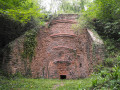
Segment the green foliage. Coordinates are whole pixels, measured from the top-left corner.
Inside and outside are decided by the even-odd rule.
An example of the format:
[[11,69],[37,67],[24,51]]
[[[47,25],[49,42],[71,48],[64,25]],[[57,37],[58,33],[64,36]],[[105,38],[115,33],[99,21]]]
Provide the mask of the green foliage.
[[[118,90],[120,87],[120,83],[119,85],[120,81],[120,53],[118,48],[115,48],[117,47],[113,44],[115,43],[114,40],[107,39],[104,41],[105,45],[105,46],[108,52],[107,57],[109,58],[107,58],[103,61],[102,65],[98,65],[94,67],[94,72],[95,76],[97,74],[99,74],[101,78],[104,78],[104,81],[102,83],[95,83],[96,82],[94,81],[93,82],[93,83],[92,87],[88,88],[92,90],[94,89],[96,90],[98,89],[103,90],[101,89],[105,90],[107,89],[114,90]],[[98,79],[97,78],[97,82],[99,82],[100,79]],[[94,86],[94,83],[96,84]],[[96,79],[94,79],[95,81]]]
[[113,67],[114,64],[114,60],[111,58],[106,58],[104,61],[104,66]]
[[[103,78],[99,78],[99,75],[95,75],[89,78],[84,79],[72,80],[64,80],[48,79],[32,79],[28,78],[30,79],[25,78],[21,78],[11,79],[10,80],[5,78],[0,81],[2,83],[0,86],[0,89],[2,90],[17,89],[33,90],[37,90],[35,89],[42,90],[53,90],[55,87],[55,90],[83,90],[81,89],[86,90],[90,90],[89,87],[92,86],[92,81],[97,80],[95,79],[99,79],[99,82],[97,82],[98,84],[103,82],[104,80]],[[0,77],[0,79],[2,78],[4,77]],[[4,83],[5,83],[7,84],[2,84]]]
[[[4,78],[1,82],[0,80],[1,84],[0,85],[0,90],[11,90],[9,89],[18,90],[16,89],[25,90],[54,90],[51,88],[53,88],[55,84],[61,84],[61,81],[59,80],[53,80],[49,79],[51,80],[45,79],[30,79],[24,78],[10,79],[5,78],[5,80]],[[2,78],[4,77],[0,77],[0,79]]]
[[87,21],[87,17],[86,19],[83,15],[81,15],[78,21],[79,23],[79,27],[81,30],[85,28],[89,28],[88,27],[90,28],[89,24],[90,26],[88,19]]
[[[66,80],[62,81],[64,80],[46,79],[32,79],[22,78],[24,77],[20,78],[14,78],[8,79],[2,76],[0,76],[0,83],[1,81],[0,89],[5,90],[14,89],[18,89],[33,90],[37,89],[42,90],[53,90],[54,86],[56,89],[57,90],[108,90],[106,89],[113,90],[119,90],[120,86],[120,66],[119,66],[116,64],[117,65],[112,68],[106,69],[108,68],[102,68],[100,72],[94,74],[89,77],[84,79],[72,80]],[[115,62],[120,62],[120,56],[119,56],[115,58],[118,60]],[[19,77],[19,74],[18,75]]]
[[94,29],[95,28],[93,20],[96,18],[96,8],[95,4],[91,2],[90,4],[90,2],[88,3],[87,4],[86,8],[87,6],[87,10],[82,10],[81,12],[82,14],[80,16],[79,21],[78,19],[81,29],[87,28]]
[[111,21],[119,18],[118,15],[120,14],[120,10],[118,9],[120,9],[119,4],[120,6],[120,1],[118,0],[95,0],[94,2],[98,8],[96,9],[99,11],[96,12],[97,18],[103,20],[107,21]]
[[69,13],[78,13],[82,10],[84,10],[85,5],[87,1],[88,0],[72,0],[70,1],[62,0],[60,7],[60,11],[58,12]]
[[[108,38],[113,40],[117,42],[115,43],[118,43],[120,39],[119,36],[120,38],[119,30],[120,28],[119,23],[120,25],[120,20],[119,19],[117,20],[107,21],[99,20],[95,22],[95,28],[98,33],[102,36],[104,36],[104,39]],[[111,20],[111,19],[110,18],[110,20]]]
[[85,11],[84,12],[85,14],[83,15],[87,15],[88,19],[89,17],[93,19],[95,18],[105,21],[110,21],[115,20],[119,18],[118,16],[120,13],[120,6],[119,8],[120,1],[118,0],[94,0],[93,2],[89,3],[87,7],[89,8]]
[[25,33],[25,37],[24,41],[23,50],[24,50],[22,54],[20,55],[22,55],[22,59],[24,63],[25,71],[25,76],[30,77],[31,77],[32,73],[31,75],[31,70],[30,66],[34,55],[35,55],[35,49],[37,44],[36,37],[37,33],[39,29],[33,28],[35,29],[30,30]]
[[120,40],[120,33],[119,35],[120,31],[119,32],[120,28],[120,19],[119,14],[120,16],[120,9],[119,4],[120,6],[120,1],[118,0],[95,0],[89,4],[88,5],[87,7],[89,8],[87,10],[82,12],[82,18],[81,16],[79,21],[80,21],[81,23],[84,18],[84,22],[82,24],[80,23],[83,28],[87,28],[85,27],[94,29],[101,35],[106,37],[103,38],[109,38],[119,42]]
[[32,17],[37,18],[44,18],[45,15],[42,13],[40,13],[41,9],[39,8],[38,1],[36,0],[0,0],[0,16],[3,15],[8,15],[9,18],[19,21],[22,23],[25,23],[29,21],[29,19],[30,21]]
[[92,86],[95,87],[97,86],[97,79],[92,81]]
[[110,74],[110,79],[114,79],[117,80],[119,76],[120,72],[119,71],[120,67],[115,66],[111,69],[114,71]]
[[[75,13],[80,11],[80,7],[79,3],[73,2],[75,3],[71,3],[67,1],[63,1],[61,7],[60,7],[63,11],[65,13]],[[76,5],[77,4],[79,5]]]
[[119,55],[120,52],[119,47],[119,42],[116,41],[112,39],[107,38],[105,39],[104,37],[106,36],[103,37],[104,39],[104,43],[106,50],[106,57],[108,57],[108,62],[109,60],[109,58],[113,57],[113,58]]
[[24,47],[24,52],[22,54],[23,58],[29,59],[31,63],[33,57],[35,54],[35,48],[37,43],[36,39],[37,31],[33,29],[34,30],[27,31],[25,34]]
[[93,67],[95,73],[101,72],[101,70],[105,67],[102,65],[97,65]]
[[102,70],[104,69],[102,69],[100,73],[101,77],[105,78],[108,74],[107,70],[109,69]]
[[[110,66],[109,69],[107,65],[107,68],[105,65],[104,68],[100,69],[102,70],[96,74],[100,74],[100,77],[104,78],[106,80],[102,83],[98,83],[95,88],[94,84],[91,88],[93,89],[97,89],[108,88],[112,90],[118,90],[120,87],[120,83],[119,85],[120,81],[120,65],[119,64],[120,60],[120,56],[115,57],[117,58],[110,58],[106,60],[110,62]],[[111,66],[111,60],[113,64],[112,65],[112,69]],[[107,63],[108,64],[109,66],[109,63]],[[99,82],[99,79],[98,80]]]

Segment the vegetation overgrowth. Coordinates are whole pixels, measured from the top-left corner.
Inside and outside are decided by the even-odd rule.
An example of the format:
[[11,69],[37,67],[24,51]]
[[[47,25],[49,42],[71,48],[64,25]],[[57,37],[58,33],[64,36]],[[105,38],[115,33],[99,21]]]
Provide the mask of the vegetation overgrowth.
[[[24,51],[23,55],[25,59],[28,58],[29,58],[31,62],[31,60],[34,55],[34,51],[36,43],[35,38],[36,38],[37,30],[39,30],[41,26],[43,26],[45,21],[47,18],[47,14],[43,13],[42,14],[42,10],[38,2],[38,0],[0,0],[0,18],[2,21],[0,23],[1,23],[0,30],[1,28],[0,41],[2,41],[0,44],[0,57],[1,55],[0,62],[1,65],[2,61],[3,55],[2,48],[5,46],[10,42],[14,40],[25,33],[25,36],[26,38],[24,42]],[[32,30],[32,34],[31,32]]]
[[[105,46],[106,50],[106,59],[101,64],[94,67],[94,73],[90,76],[88,78],[75,80],[61,80],[41,79],[34,79],[26,78],[22,76],[19,73],[14,75],[11,75],[8,77],[3,76],[2,72],[0,72],[0,89],[3,90],[19,89],[28,90],[36,90],[34,89],[43,90],[50,90],[54,89],[61,90],[119,90],[120,88],[120,16],[119,18],[120,13],[120,9],[119,4],[120,6],[120,1],[118,0],[93,0],[93,2],[84,2],[84,0],[74,0],[77,1],[72,4],[63,0],[63,1],[60,7],[64,13],[80,13],[81,15],[79,19],[79,23],[80,29],[87,28],[93,29],[93,30],[97,31],[104,41]],[[44,24],[42,23],[41,22],[42,18],[44,19],[45,15],[39,11],[41,11],[37,2],[38,1],[28,0],[0,0],[0,16],[7,16],[7,18],[12,19],[21,23],[26,23],[32,20],[38,23],[34,25],[34,26],[39,23]],[[26,58],[33,58],[28,56],[34,56],[34,52],[35,44],[36,44],[35,37],[36,33],[31,33],[31,31],[30,31],[26,34],[25,47],[26,49],[24,53]],[[32,45],[33,48],[28,48],[28,47]],[[33,40],[33,42],[30,41]],[[30,42],[31,45],[29,45]]]
[[90,2],[87,6],[87,10],[82,10],[82,14],[80,18],[79,19],[79,25],[81,29],[86,28],[92,29],[98,32],[99,36],[100,35],[104,42],[106,50],[105,54],[106,58],[101,65],[96,66],[94,74],[95,73],[101,74],[101,77],[106,78],[104,79],[109,78],[106,80],[102,84],[98,84],[96,83],[100,80],[98,79],[94,81],[93,82],[93,86],[89,89],[100,89],[107,90],[105,89],[115,90],[119,90],[120,88],[120,24],[120,16],[119,18],[120,13],[120,9],[119,4],[120,6],[120,1],[118,0],[93,0],[93,2]]
[[83,10],[82,13],[82,17],[80,17],[80,25],[81,23],[83,27],[81,28],[90,28],[96,30],[99,34],[100,35],[104,38],[106,39],[110,39],[116,41],[116,42],[120,42],[120,17],[119,18],[120,13],[120,9],[119,4],[120,6],[120,1],[118,0],[94,0],[94,1],[88,4],[87,6],[87,10]]

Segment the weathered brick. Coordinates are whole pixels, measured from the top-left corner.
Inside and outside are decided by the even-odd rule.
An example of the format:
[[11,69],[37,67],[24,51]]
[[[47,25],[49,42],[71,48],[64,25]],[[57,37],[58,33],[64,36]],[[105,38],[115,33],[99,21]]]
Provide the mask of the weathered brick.
[[[84,78],[89,76],[93,71],[93,66],[101,62],[104,58],[104,46],[102,42],[102,40],[96,39],[96,38],[92,31],[85,29],[80,33],[78,33],[78,31],[73,30],[72,27],[73,24],[77,24],[77,22],[75,19],[79,16],[75,14],[60,14],[62,15],[58,15],[58,17],[54,19],[50,22],[51,24],[50,28],[43,28],[43,30],[40,30],[37,37],[37,45],[35,51],[35,55],[32,61],[32,63],[28,63],[30,66],[33,79],[34,78],[40,77],[43,78],[57,78],[59,79],[61,75],[66,75],[66,79],[71,79]],[[5,68],[7,72],[14,74],[15,73],[18,71],[19,71],[23,74],[25,74],[26,71],[24,70],[25,68],[23,64],[24,63],[21,59],[21,58],[20,54],[22,50],[20,49],[19,51],[20,46],[23,42],[19,45],[17,45],[16,41],[12,42],[16,45],[10,46],[14,49],[13,50],[10,54],[11,58],[9,62],[8,63],[4,63],[3,61],[3,68]],[[6,61],[6,57],[4,55],[4,61]]]

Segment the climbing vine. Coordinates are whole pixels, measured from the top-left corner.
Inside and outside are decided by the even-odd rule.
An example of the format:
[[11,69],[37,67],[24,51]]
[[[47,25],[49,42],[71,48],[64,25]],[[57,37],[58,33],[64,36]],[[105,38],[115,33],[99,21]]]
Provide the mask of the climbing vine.
[[31,62],[33,57],[35,54],[35,48],[37,43],[36,39],[37,31],[33,29],[34,30],[27,31],[25,34],[24,47],[24,52],[22,54],[23,58],[29,59],[30,63]]
[[[36,40],[37,30],[33,29],[28,31],[27,31],[24,36],[25,36],[24,43],[23,44],[23,48],[22,59],[24,63],[25,71],[26,73],[24,74],[28,77],[32,75],[31,72],[30,64],[31,64],[33,57],[35,54],[35,49],[37,42]],[[28,60],[30,61],[27,61]]]
[[94,42],[92,44],[92,50],[93,60],[96,61],[97,60],[96,55],[96,46]]

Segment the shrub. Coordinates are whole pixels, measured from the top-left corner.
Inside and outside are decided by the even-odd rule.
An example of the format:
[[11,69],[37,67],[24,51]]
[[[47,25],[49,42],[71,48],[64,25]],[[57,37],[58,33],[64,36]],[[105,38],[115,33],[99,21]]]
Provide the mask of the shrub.
[[115,66],[114,68],[113,66],[113,71],[110,75],[110,79],[115,79],[116,81],[119,77],[119,72],[120,74],[119,67]]
[[104,63],[105,66],[112,67],[114,66],[114,59],[110,58],[106,58],[108,59],[105,59],[103,63]]
[[100,73],[101,71],[104,67],[103,65],[97,65],[93,67],[95,73]]
[[97,86],[97,79],[92,81],[92,86],[95,87]]
[[[120,28],[120,16],[119,18],[120,10],[120,6],[119,8],[120,1],[118,0],[94,0],[93,2],[88,5],[88,9],[87,10],[82,12],[82,17],[84,17],[85,18],[83,23],[82,24],[80,23],[81,25],[86,27],[87,25],[87,28],[91,28],[96,30],[100,35],[104,36],[104,38],[109,38],[114,40],[118,42],[120,41],[120,30],[119,32]],[[80,19],[81,23],[82,22],[81,20],[83,19]]]

